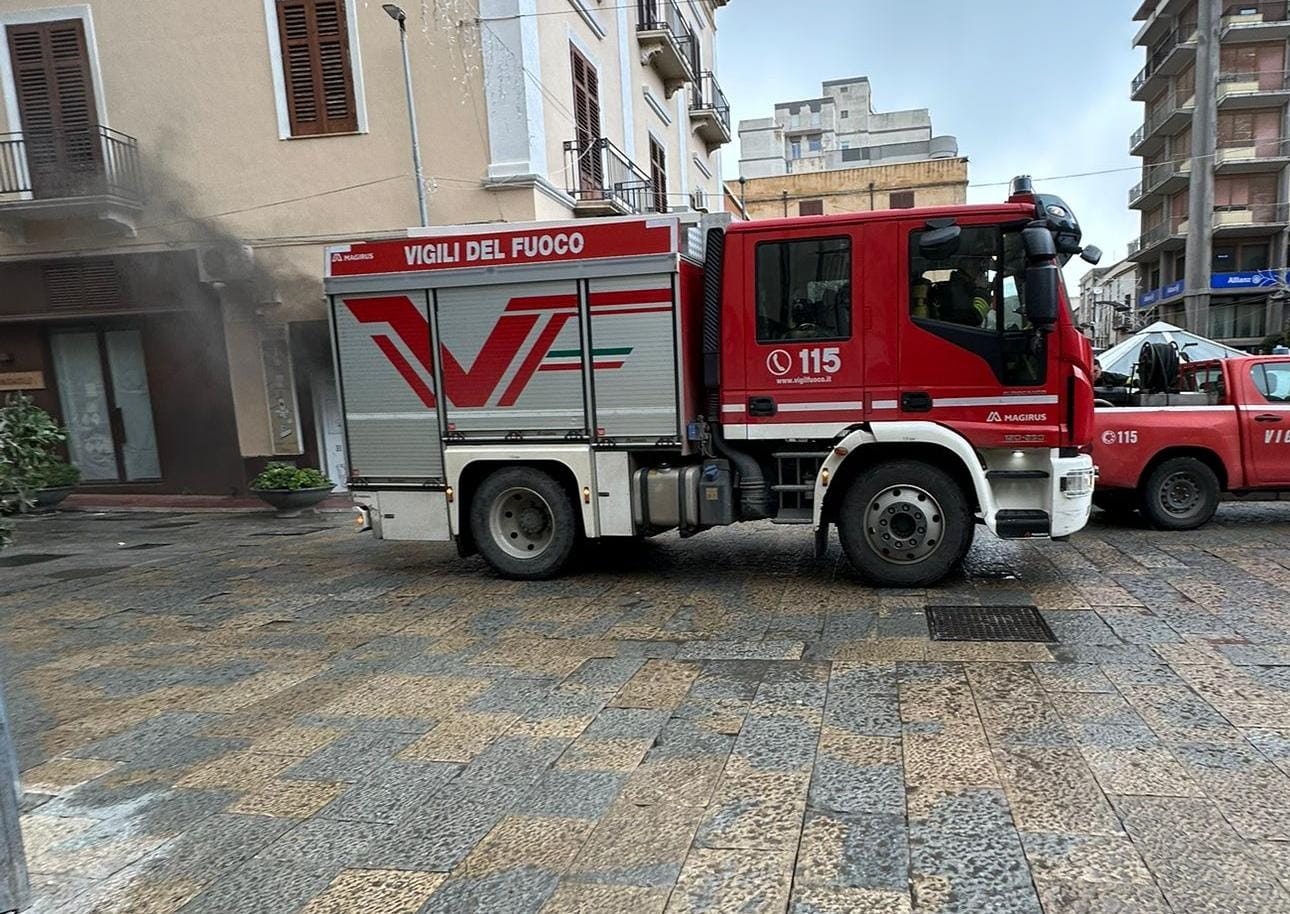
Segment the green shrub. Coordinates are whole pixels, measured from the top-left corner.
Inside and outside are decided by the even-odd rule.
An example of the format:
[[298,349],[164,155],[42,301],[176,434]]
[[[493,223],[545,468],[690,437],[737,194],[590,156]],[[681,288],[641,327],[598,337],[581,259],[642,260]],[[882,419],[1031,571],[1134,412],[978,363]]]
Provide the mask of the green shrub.
[[[35,490],[44,486],[45,475],[51,466],[60,462],[55,448],[65,440],[65,434],[50,414],[36,406],[31,396],[20,392],[8,396],[0,410],[0,513],[22,511],[29,507]],[[0,548],[8,542],[10,531],[0,525]]]
[[318,470],[313,468],[301,468],[285,463],[270,463],[263,471],[252,480],[250,486],[251,490],[294,490],[325,487],[330,488],[334,484]]
[[80,472],[74,465],[59,461],[47,465],[36,477],[36,488],[43,489],[62,488],[76,485],[80,480]]

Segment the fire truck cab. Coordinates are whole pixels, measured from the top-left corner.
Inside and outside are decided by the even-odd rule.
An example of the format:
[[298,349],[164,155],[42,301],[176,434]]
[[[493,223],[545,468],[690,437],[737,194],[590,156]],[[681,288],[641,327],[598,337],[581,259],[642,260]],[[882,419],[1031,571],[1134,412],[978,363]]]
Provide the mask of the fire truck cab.
[[683,537],[746,520],[810,526],[822,553],[833,525],[856,572],[880,586],[926,586],[944,577],[966,554],[977,522],[1004,538],[1069,535],[1085,525],[1093,490],[1091,351],[1072,323],[1059,266],[1081,249],[1079,225],[1062,200],[1038,194],[1021,178],[1006,204],[901,210],[743,223],[692,214],[544,225],[418,230],[405,238],[330,249],[327,281],[350,464],[350,484],[367,525],[386,539],[455,540],[463,553],[478,551],[498,573],[522,579],[559,574],[581,538],[638,537],[678,529]]

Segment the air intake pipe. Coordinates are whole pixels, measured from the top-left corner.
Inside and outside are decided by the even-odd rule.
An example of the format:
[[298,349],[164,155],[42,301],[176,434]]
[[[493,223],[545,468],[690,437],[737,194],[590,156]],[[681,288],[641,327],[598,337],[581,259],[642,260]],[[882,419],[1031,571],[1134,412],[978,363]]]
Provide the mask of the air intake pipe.
[[763,519],[771,516],[771,487],[760,463],[754,456],[730,446],[725,440],[719,422],[714,422],[710,427],[713,449],[720,456],[729,460],[739,474],[740,514],[741,520],[752,520]]

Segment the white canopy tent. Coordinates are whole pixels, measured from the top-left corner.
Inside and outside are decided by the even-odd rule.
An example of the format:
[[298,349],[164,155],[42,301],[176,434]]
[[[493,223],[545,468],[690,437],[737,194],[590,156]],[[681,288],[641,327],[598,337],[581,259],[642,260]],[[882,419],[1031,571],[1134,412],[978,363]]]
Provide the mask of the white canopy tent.
[[1163,321],[1158,321],[1111,347],[1097,356],[1104,372],[1130,375],[1136,366],[1143,343],[1148,342],[1174,342],[1189,361],[1201,361],[1211,359],[1222,359],[1244,356],[1248,353],[1221,344]]

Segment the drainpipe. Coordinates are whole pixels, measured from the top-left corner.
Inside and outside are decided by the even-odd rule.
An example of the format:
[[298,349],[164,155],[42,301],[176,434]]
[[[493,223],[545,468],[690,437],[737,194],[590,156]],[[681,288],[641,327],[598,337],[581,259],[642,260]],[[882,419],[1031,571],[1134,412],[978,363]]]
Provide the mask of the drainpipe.
[[872,211],[876,210],[875,182],[870,181],[868,187],[870,198],[870,210]]
[[782,191],[783,214],[786,219],[788,216],[788,208],[789,194],[787,190]]

